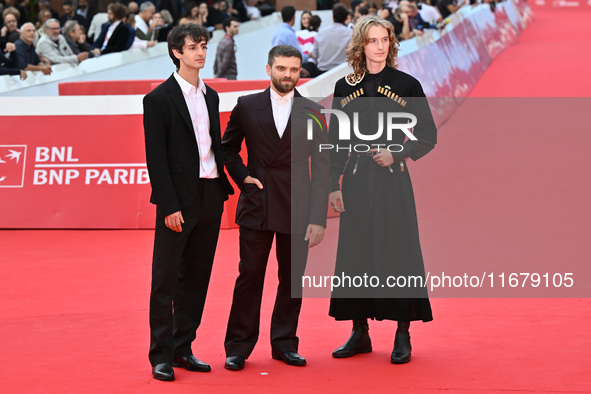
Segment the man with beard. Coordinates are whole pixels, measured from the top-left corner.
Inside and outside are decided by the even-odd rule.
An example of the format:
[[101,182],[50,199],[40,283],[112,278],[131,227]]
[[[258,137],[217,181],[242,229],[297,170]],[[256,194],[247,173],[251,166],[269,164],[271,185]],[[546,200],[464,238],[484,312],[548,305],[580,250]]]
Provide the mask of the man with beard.
[[[240,97],[231,114],[222,142],[226,168],[241,192],[236,211],[236,222],[240,228],[240,253],[239,274],[235,286],[225,341],[226,358],[225,369],[241,370],[255,346],[259,336],[260,311],[265,272],[272,244],[275,237],[279,282],[271,324],[271,337],[272,357],[289,365],[301,366],[306,364],[306,360],[298,354],[299,339],[296,335],[302,295],[292,298],[292,276],[298,284],[304,272],[308,249],[321,242],[326,224],[329,165],[329,157],[318,150],[319,144],[328,142],[326,132],[314,126],[311,139],[307,138],[306,128],[293,122],[292,112],[298,114],[304,109],[319,112],[320,106],[309,100],[303,99],[295,88],[301,71],[302,56],[299,50],[289,45],[279,45],[272,48],[268,56],[267,73],[271,78],[271,86],[261,93]],[[247,146],[248,164],[244,164],[239,154],[244,140]],[[291,186],[295,187],[292,197]]]
[[82,52],[76,55],[69,46],[64,36],[60,35],[60,23],[55,19],[50,19],[44,24],[45,34],[40,39],[37,45],[37,53],[47,59],[53,64],[68,63],[72,65],[76,65],[82,61],[88,59],[90,53],[86,52]]
[[130,32],[123,19],[127,14],[127,8],[123,5],[119,3],[110,3],[107,10],[108,18],[108,22],[103,25],[100,35],[93,45],[93,49],[96,48],[100,49],[101,54],[105,54],[125,51]]

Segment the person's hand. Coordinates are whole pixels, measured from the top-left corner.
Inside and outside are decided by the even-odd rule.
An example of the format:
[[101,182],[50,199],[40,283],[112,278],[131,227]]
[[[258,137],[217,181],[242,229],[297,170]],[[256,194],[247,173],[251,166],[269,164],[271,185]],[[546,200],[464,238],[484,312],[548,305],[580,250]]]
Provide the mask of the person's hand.
[[89,58],[89,53],[87,52],[82,52],[77,55],[78,61],[79,62],[81,62]]
[[6,42],[5,52],[12,52],[16,50],[16,45],[13,43],[9,43],[11,42],[7,43]]
[[322,226],[314,224],[309,224],[307,228],[306,233],[304,240],[309,241],[308,248],[311,248],[319,244],[323,240],[325,228]]
[[7,32],[7,28],[8,27],[4,26],[0,29],[0,33],[2,37],[6,36]]
[[93,54],[97,57],[101,55],[100,49],[96,48],[92,50]]
[[424,31],[416,29],[413,29],[413,32],[415,36],[422,36],[424,33]]
[[42,65],[41,68],[42,73],[45,75],[50,75],[52,72],[51,66],[49,65]]
[[307,78],[310,77],[310,74],[308,70],[304,68],[301,68],[300,76],[303,78]]
[[330,202],[331,206],[335,212],[345,212],[342,193],[339,189],[330,193]]
[[165,223],[167,227],[173,231],[178,232],[182,232],[182,228],[181,224],[184,224],[184,220],[181,211],[178,211],[174,213],[165,217]]
[[150,48],[156,45],[157,43],[157,41],[148,41],[147,44],[147,48]]
[[376,153],[373,157],[374,161],[379,165],[383,167],[387,167],[393,164],[394,160],[391,153],[386,149],[385,148],[383,149],[373,149],[369,151],[372,152],[376,152]]
[[20,78],[21,80],[25,80],[26,79],[28,75],[27,75],[26,71],[22,70],[20,70]]
[[84,44],[86,40],[86,34],[82,33],[81,32],[80,37],[78,41],[79,44]]
[[263,189],[263,185],[262,184],[258,179],[253,177],[249,175],[244,179],[243,183],[248,184],[246,183],[255,184],[259,189]]
[[409,18],[407,14],[403,12],[402,11],[399,15],[402,21],[404,22],[408,21]]

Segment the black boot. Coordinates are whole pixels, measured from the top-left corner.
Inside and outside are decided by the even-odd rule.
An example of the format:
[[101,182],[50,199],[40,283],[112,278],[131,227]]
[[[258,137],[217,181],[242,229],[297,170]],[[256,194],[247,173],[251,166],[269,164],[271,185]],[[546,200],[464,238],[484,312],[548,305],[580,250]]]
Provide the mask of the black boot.
[[391,357],[391,362],[397,364],[401,364],[409,362],[411,359],[411,349],[410,336],[409,332],[410,322],[398,322],[398,327],[395,335],[394,348]]
[[360,319],[358,320],[353,320],[353,328],[351,336],[345,344],[337,349],[332,354],[332,356],[338,358],[344,358],[353,356],[359,353],[368,353],[372,351],[371,340],[369,336],[367,319]]

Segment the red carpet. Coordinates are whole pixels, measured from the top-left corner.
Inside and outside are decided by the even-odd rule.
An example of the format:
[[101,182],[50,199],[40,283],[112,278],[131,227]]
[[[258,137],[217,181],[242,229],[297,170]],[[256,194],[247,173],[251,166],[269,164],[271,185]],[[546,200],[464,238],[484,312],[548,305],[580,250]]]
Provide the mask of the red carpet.
[[[197,357],[212,364],[212,373],[193,373],[177,369],[174,384],[152,380],[148,360],[148,302],[153,231],[0,231],[0,328],[2,392],[16,393],[247,392],[375,392],[390,391],[486,393],[494,392],[591,392],[591,336],[591,309],[588,268],[591,185],[587,171],[590,167],[588,122],[570,122],[567,128],[549,115],[552,102],[520,101],[517,106],[506,100],[485,102],[470,99],[440,131],[440,143],[431,154],[411,166],[427,271],[529,272],[536,271],[573,272],[582,298],[478,299],[469,291],[466,298],[433,299],[434,322],[412,324],[413,361],[406,365],[389,364],[395,324],[391,322],[369,323],[375,352],[348,359],[333,359],[329,354],[346,340],[351,329],[347,322],[336,322],[327,316],[328,299],[305,299],[300,323],[301,354],[308,358],[308,367],[292,368],[270,358],[269,325],[276,280],[276,263],[271,261],[263,307],[260,341],[244,371],[232,372],[224,370],[223,340],[237,268],[237,231],[222,231],[203,322],[193,348]],[[473,92],[473,96],[587,96],[590,82],[582,68],[590,61],[591,29],[584,14],[568,11],[538,12],[534,23],[521,35],[519,42],[498,57]],[[331,218],[326,238],[335,238],[337,221]],[[542,297],[538,290],[530,292],[529,297]],[[553,29],[561,30],[562,35],[550,34]]]

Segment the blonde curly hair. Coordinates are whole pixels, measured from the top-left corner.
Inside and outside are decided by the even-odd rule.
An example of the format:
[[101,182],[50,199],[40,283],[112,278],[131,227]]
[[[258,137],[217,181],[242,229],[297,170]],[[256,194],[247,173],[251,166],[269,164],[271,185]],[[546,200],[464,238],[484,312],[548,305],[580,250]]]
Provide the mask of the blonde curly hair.
[[346,50],[347,60],[349,64],[353,69],[355,73],[361,73],[368,72],[364,48],[369,42],[368,35],[369,29],[373,26],[379,26],[383,27],[387,30],[390,43],[388,56],[386,61],[388,66],[394,68],[398,68],[397,58],[399,43],[395,37],[393,25],[388,21],[378,16],[372,15],[366,15],[359,19],[355,25],[351,40]]

